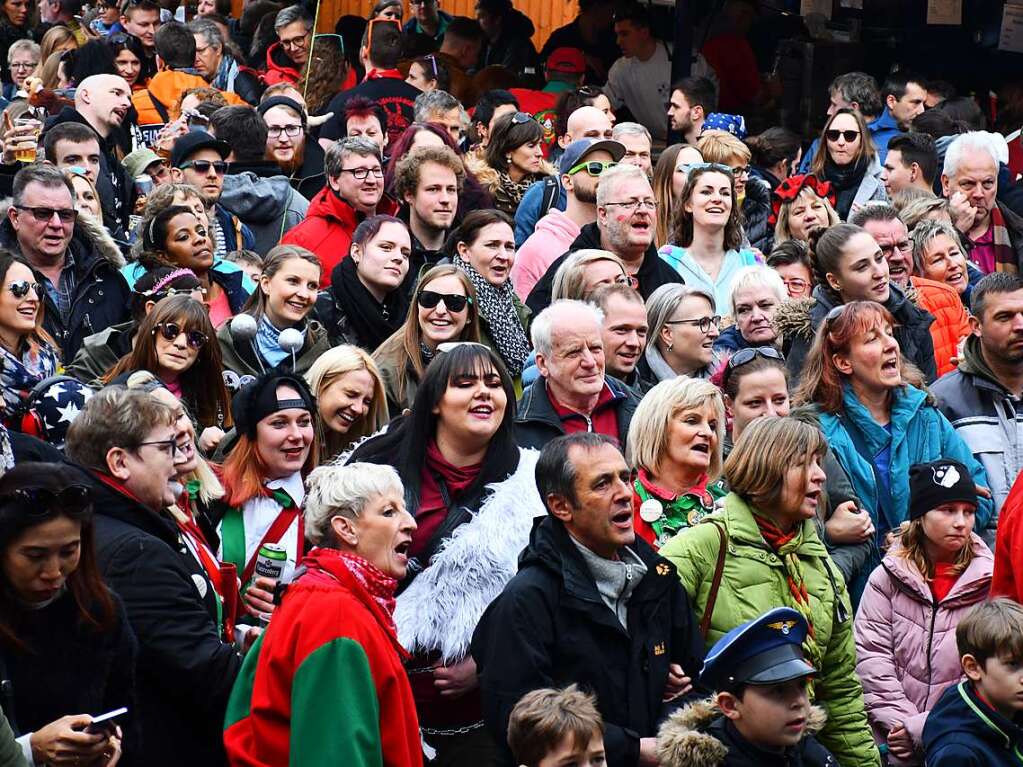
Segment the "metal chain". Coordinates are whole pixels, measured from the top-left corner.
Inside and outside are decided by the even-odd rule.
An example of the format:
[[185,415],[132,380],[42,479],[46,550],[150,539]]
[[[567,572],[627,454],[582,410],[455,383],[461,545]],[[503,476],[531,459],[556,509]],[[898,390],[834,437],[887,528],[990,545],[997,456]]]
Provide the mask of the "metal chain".
[[421,726],[420,729],[423,735],[447,736],[462,735],[467,734],[484,726],[484,721],[481,720],[473,724],[453,729],[434,729]]

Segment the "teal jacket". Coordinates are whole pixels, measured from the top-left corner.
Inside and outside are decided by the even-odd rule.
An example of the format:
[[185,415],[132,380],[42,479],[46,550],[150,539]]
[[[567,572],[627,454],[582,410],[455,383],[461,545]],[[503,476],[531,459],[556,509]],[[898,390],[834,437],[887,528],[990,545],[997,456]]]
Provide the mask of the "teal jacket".
[[[988,482],[985,470],[945,417],[933,405],[924,391],[907,385],[893,391],[890,422],[891,434],[875,422],[849,385],[844,385],[844,414],[820,413],[819,420],[821,430],[853,485],[856,494],[872,516],[879,538],[908,518],[909,496],[909,469],[914,464],[948,458],[960,461],[969,469],[976,485],[987,487]],[[890,470],[890,493],[885,493],[875,478],[873,458],[891,441]],[[990,499],[980,498],[974,528],[978,533],[985,528],[993,513],[993,504]]]

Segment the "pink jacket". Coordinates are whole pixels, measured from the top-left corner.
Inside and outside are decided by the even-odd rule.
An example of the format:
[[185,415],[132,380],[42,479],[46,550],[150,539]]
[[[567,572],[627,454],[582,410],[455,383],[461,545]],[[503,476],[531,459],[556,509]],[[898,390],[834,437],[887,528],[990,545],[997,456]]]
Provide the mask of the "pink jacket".
[[535,285],[544,275],[552,263],[568,251],[570,247],[581,231],[580,227],[562,211],[553,208],[536,223],[534,231],[526,240],[518,251],[510,275],[514,289],[519,297],[524,303]]
[[900,547],[897,542],[870,576],[855,619],[855,633],[858,659],[856,669],[862,683],[868,716],[877,742],[882,743],[895,722],[903,722],[918,745],[926,717],[946,687],[961,679],[961,670],[955,635],[957,624],[970,608],[987,598],[994,562],[992,552],[977,535],[972,534],[974,557],[944,600],[936,605],[931,591],[923,576],[909,560],[895,554]]

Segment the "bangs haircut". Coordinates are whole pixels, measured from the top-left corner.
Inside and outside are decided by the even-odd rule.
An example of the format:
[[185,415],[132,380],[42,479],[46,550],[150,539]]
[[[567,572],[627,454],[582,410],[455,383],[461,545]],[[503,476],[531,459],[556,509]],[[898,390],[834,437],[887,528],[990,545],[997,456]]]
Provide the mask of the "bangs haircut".
[[808,467],[811,456],[822,457],[827,449],[825,438],[815,426],[790,417],[768,417],[756,419],[744,429],[725,462],[724,471],[731,490],[750,504],[756,506],[770,506],[778,503],[784,490],[786,475],[791,467],[801,465]]
[[1003,660],[1023,661],[1023,606],[1007,598],[998,598],[978,604],[961,620],[956,629],[957,648],[960,656],[971,655],[983,666],[989,658],[996,657]]
[[668,240],[670,244],[685,248],[692,244],[694,235],[694,218],[692,212],[686,211],[685,206],[692,198],[701,178],[710,173],[720,174],[727,178],[731,192],[731,210],[724,232],[724,247],[726,251],[738,249],[741,245],[743,236],[741,206],[736,195],[734,175],[725,171],[711,167],[696,167],[689,172],[686,182],[678,198],[675,202],[672,214],[673,225]]
[[492,134],[487,146],[485,154],[485,162],[492,168],[499,171],[507,171],[509,166],[506,156],[523,145],[540,142],[543,137],[543,127],[530,115],[529,119],[520,123],[513,122],[518,112],[502,115],[495,123]]
[[581,691],[577,685],[573,684],[561,690],[549,688],[533,690],[525,694],[513,708],[509,719],[507,740],[516,764],[527,765],[539,765],[542,760],[556,750],[568,736],[576,749],[586,749],[593,738],[604,735],[604,724],[597,708],[594,696]]

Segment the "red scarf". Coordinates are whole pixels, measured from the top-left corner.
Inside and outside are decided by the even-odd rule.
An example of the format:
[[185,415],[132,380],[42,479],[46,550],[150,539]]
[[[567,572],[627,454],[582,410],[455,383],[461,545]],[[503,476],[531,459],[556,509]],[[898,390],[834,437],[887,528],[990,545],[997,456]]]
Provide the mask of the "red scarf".
[[435,532],[441,525],[447,515],[448,508],[441,493],[437,478],[441,478],[452,501],[459,499],[477,478],[481,469],[481,464],[462,467],[457,467],[445,460],[434,439],[428,444],[424,466],[421,475],[420,504],[415,513],[418,528],[413,534],[413,541],[410,551],[410,556],[417,556],[423,551]]
[[377,567],[362,557],[346,552],[338,552],[339,557],[354,577],[367,592],[370,596],[384,611],[390,623],[390,628],[395,631],[393,617],[396,601],[395,597],[398,581],[386,575]]
[[810,615],[810,604],[806,587],[805,580],[801,577],[797,581],[792,568],[788,566],[787,558],[780,553],[782,547],[793,540],[798,534],[800,527],[796,526],[791,533],[785,533],[773,522],[757,514],[752,515],[764,539],[786,565],[785,567],[788,587],[793,598],[797,603],[797,607],[807,619],[810,635],[814,636],[814,630]]

